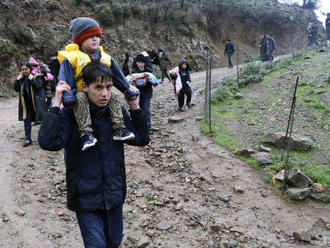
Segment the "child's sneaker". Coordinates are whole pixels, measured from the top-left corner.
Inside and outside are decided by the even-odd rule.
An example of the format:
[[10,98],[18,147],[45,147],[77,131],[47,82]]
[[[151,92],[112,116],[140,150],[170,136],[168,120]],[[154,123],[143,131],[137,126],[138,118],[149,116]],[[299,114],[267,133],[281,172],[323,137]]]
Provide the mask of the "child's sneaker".
[[113,138],[113,140],[121,141],[134,140],[135,138],[135,137],[134,133],[130,132],[127,128],[128,127],[122,126],[118,128],[115,131]]
[[188,108],[191,108],[191,104],[189,103],[186,104]]
[[140,94],[140,92],[130,91],[132,90],[128,90],[125,92],[125,97],[126,95],[127,99],[131,99],[135,96],[141,95]]
[[96,144],[97,140],[93,135],[92,133],[88,132],[84,132],[84,134],[83,132],[81,136],[82,142],[82,151],[84,151],[88,149]]

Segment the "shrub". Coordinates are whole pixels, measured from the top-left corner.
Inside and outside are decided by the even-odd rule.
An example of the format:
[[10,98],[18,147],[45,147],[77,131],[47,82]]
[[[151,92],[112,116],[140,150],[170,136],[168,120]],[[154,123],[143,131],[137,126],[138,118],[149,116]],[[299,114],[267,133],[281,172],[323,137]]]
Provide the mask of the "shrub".
[[0,38],[0,60],[5,63],[16,54],[18,50],[17,46],[10,41],[9,40]]

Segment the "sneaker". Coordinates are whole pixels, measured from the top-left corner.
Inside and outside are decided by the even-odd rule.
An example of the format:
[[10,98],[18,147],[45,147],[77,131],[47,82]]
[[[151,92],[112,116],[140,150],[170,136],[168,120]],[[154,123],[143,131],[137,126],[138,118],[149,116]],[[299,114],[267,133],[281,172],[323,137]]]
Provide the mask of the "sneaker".
[[140,95],[140,92],[130,91],[132,90],[128,90],[125,92],[125,96],[129,99],[131,99],[135,96]]
[[93,135],[93,134],[89,132],[85,132],[81,135],[82,143],[82,151],[85,151],[96,144],[97,140]]
[[24,145],[23,143],[23,147],[26,147],[32,144],[32,141],[30,140],[25,140]]
[[130,132],[127,128],[128,127],[123,126],[121,127],[116,129],[113,137],[113,140],[121,141],[134,140],[135,138],[135,137],[134,133]]
[[189,103],[186,104],[188,108],[191,108],[193,106]]
[[184,112],[184,109],[181,107],[179,107],[178,110],[180,112]]

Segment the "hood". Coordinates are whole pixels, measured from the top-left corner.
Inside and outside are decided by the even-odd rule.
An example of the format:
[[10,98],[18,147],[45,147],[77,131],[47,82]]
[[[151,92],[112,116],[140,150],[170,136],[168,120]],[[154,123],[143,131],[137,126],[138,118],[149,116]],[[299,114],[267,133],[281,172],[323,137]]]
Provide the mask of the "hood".
[[187,70],[191,70],[190,66],[188,62],[185,58],[182,58],[179,62],[178,67],[179,65],[180,70],[182,65],[182,64],[186,63],[187,65]]

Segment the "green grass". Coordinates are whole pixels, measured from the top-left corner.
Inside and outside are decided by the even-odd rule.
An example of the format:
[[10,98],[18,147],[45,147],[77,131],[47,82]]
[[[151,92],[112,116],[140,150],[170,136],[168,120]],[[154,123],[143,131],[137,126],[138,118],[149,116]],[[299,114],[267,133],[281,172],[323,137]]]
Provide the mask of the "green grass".
[[[285,75],[283,80],[288,80],[288,78],[298,76],[305,77],[306,81],[298,87],[297,96],[297,106],[313,118],[307,121],[299,115],[296,116],[296,122],[303,126],[314,126],[318,127],[319,122],[323,130],[316,129],[311,133],[304,130],[299,130],[299,134],[314,137],[316,141],[317,147],[308,152],[299,152],[291,151],[290,154],[289,164],[290,168],[298,167],[315,182],[325,185],[330,185],[330,168],[317,159],[320,153],[328,157],[330,152],[328,139],[324,132],[330,125],[330,110],[328,106],[322,102],[320,93],[330,91],[330,84],[325,84],[321,87],[315,87],[314,80],[321,80],[325,82],[326,78],[319,72],[323,72],[326,64],[319,53],[313,52],[309,55],[312,58],[306,62],[305,55],[301,56],[296,60],[287,59],[274,63],[271,69],[265,64],[255,64],[247,68],[243,73],[242,77],[254,75],[253,73],[266,73],[262,82],[258,82],[258,87],[264,87],[266,92],[272,92],[272,80],[282,80],[280,76]],[[268,97],[249,100],[246,96],[241,99],[234,99],[233,95],[238,92],[243,94],[253,92],[255,84],[251,83],[244,87],[235,90],[234,81],[229,81],[226,87],[220,89],[213,95],[211,108],[212,112],[212,131],[209,130],[209,125],[203,121],[201,124],[201,129],[203,133],[210,134],[215,143],[225,148],[233,153],[239,147],[250,147],[257,150],[257,144],[249,144],[248,141],[241,140],[239,132],[232,133],[226,127],[230,127],[232,121],[239,125],[237,121],[241,118],[256,125],[251,128],[251,132],[257,131],[257,137],[253,137],[260,144],[266,131],[263,126],[264,116],[253,107],[261,104],[265,104],[266,109],[289,116],[289,106],[284,107],[280,105],[281,97],[279,94],[268,94]],[[283,151],[276,148],[272,148],[271,155],[273,162],[268,168],[265,177],[266,181],[271,182],[274,174],[284,167],[284,163],[282,160]],[[261,168],[254,159],[249,158],[239,157],[248,164],[254,167]],[[317,73],[310,64],[313,59],[320,59],[322,66],[317,66]],[[286,127],[286,121],[277,125],[273,129],[277,131],[283,131]],[[286,73],[288,68],[298,73]],[[286,87],[282,90],[290,90],[290,87]],[[302,66],[309,68],[308,70],[302,69]]]
[[0,91],[0,97],[3,98],[8,98],[9,96],[7,93]]

